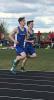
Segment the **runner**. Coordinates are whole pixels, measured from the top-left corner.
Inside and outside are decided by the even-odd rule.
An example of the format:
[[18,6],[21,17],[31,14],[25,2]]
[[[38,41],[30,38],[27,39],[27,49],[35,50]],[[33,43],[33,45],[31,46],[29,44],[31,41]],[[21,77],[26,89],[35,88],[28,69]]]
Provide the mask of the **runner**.
[[[16,45],[16,54],[17,54],[15,59],[13,61],[12,68],[11,66],[11,71],[12,73],[16,73],[16,68],[17,62],[18,64],[20,60],[24,60],[26,57],[26,53],[25,53],[23,45],[24,45],[24,40],[27,32],[25,26],[24,28],[25,24],[25,17],[20,18],[18,19],[19,25],[16,29],[12,30],[14,31],[9,35],[9,37]],[[13,37],[13,33],[14,35],[17,34],[17,39],[14,39]],[[24,70],[24,67],[21,67],[21,70]]]

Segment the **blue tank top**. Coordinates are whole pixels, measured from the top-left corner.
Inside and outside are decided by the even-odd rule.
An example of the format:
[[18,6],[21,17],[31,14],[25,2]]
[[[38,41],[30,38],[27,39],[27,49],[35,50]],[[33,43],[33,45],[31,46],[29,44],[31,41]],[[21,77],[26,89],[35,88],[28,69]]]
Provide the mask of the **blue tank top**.
[[24,26],[24,31],[21,30],[19,26],[18,29],[19,33],[17,35],[17,41],[19,41],[19,44],[15,46],[17,47],[18,46],[23,47],[24,43],[25,36],[27,32],[25,27]]
[[28,32],[29,36],[28,35],[28,40],[34,40],[34,32],[32,30],[32,33]]
[[[34,40],[34,32],[33,29],[31,34],[28,30],[28,39],[29,41]],[[28,42],[27,41],[26,45],[31,46],[33,44]]]

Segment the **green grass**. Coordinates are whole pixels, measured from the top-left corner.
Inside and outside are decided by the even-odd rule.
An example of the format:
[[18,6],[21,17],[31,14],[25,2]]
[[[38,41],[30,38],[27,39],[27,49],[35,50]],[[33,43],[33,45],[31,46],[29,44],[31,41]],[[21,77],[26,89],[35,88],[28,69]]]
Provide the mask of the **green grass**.
[[[49,50],[42,49],[38,49],[36,50],[37,54],[37,58],[33,58],[33,59],[30,58],[28,59],[26,64],[25,67],[26,70],[35,70],[48,71],[54,71],[54,49],[47,49]],[[0,69],[10,69],[12,60],[15,58],[15,51],[13,50],[6,49],[8,50],[0,50]],[[20,63],[17,67],[17,70],[19,70],[21,65],[21,61]]]

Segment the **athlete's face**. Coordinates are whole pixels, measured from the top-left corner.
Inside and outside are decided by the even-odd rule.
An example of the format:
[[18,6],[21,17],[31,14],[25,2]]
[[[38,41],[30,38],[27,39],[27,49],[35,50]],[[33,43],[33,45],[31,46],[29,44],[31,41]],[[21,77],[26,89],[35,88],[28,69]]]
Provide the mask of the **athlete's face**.
[[20,22],[21,26],[25,26],[25,19],[24,19]]
[[33,22],[32,21],[29,25],[29,26],[32,30],[33,26]]

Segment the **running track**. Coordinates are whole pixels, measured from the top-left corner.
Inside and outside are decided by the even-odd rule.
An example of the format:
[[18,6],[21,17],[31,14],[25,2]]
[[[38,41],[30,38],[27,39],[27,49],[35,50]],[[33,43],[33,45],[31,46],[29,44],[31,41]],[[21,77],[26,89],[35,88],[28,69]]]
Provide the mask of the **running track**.
[[8,70],[0,70],[0,100],[54,100],[54,72],[47,72],[33,71],[21,72],[17,72],[17,74],[15,75],[11,74]]

